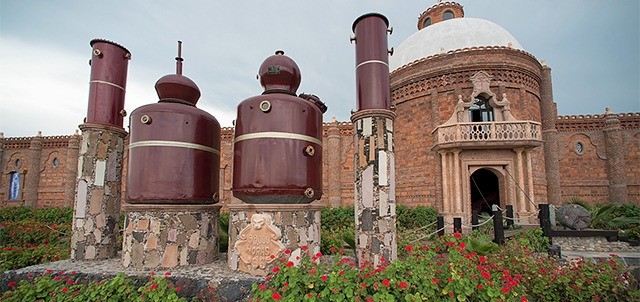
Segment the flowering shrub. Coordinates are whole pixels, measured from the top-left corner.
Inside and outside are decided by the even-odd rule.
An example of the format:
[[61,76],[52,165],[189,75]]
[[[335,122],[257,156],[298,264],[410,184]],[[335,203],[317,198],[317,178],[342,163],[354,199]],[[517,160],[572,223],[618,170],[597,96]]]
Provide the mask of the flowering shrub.
[[510,241],[497,253],[493,257],[497,263],[509,266],[512,272],[522,275],[525,279],[524,285],[531,301],[640,301],[640,290],[636,289],[632,290],[630,285],[633,281],[626,268],[613,254],[609,259],[601,261],[586,261],[582,259],[573,259],[559,266],[556,259],[533,254],[531,249],[514,241]]
[[68,258],[70,249],[71,210],[58,208],[42,209],[36,209],[21,207],[0,208],[0,273],[7,270]]
[[282,258],[267,277],[264,283],[254,285],[252,301],[530,301],[640,301],[640,290],[630,288],[631,279],[623,266],[615,258],[597,263],[575,260],[560,266],[556,260],[536,253],[531,249],[531,240],[536,234],[525,235],[528,240],[512,240],[498,250],[483,256],[471,250],[467,244],[473,238],[464,238],[459,233],[438,238],[423,246],[404,246],[405,257],[376,267],[366,263],[358,266],[351,258],[343,255],[334,256],[334,262],[319,261],[321,254],[304,254],[298,266],[291,259]]
[[137,286],[135,280],[127,277],[121,273],[110,279],[101,281],[94,281],[84,284],[79,282],[74,272],[68,273],[62,272],[54,273],[49,271],[44,274],[31,279],[27,281],[23,280],[19,282],[12,281],[7,284],[9,290],[0,296],[0,300],[10,302],[14,301],[18,302],[41,301],[76,301],[80,302],[91,301],[155,301],[186,302],[186,299],[178,296],[178,288],[173,287],[166,275],[162,277],[152,277],[143,286]]
[[397,300],[412,301],[468,301],[527,301],[521,275],[512,273],[509,269],[473,252],[468,252],[460,234],[455,236],[443,236],[428,246],[417,247],[405,246],[407,254],[405,259],[383,264],[377,267],[364,263],[358,266],[350,257],[336,256],[331,265],[317,260],[323,255],[304,255],[298,267],[285,257],[273,268],[265,283],[253,285],[253,301],[393,301]]

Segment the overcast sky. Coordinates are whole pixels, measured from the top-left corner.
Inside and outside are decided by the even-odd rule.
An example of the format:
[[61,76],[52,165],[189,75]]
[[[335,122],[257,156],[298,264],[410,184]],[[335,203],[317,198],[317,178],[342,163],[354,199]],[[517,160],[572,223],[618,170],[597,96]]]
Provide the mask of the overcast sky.
[[[71,135],[86,115],[89,83],[91,48],[88,42],[94,38],[110,39],[131,50],[125,107],[128,113],[142,105],[157,102],[154,85],[160,77],[175,72],[176,40],[183,40],[184,74],[198,84],[203,95],[197,106],[214,115],[223,126],[231,126],[237,104],[244,99],[261,93],[262,89],[256,79],[257,70],[264,59],[280,49],[297,62],[302,72],[302,83],[299,91],[318,95],[330,108],[323,119],[328,122],[333,116],[342,121],[348,120],[355,101],[354,46],[349,43],[353,21],[362,14],[376,11],[387,16],[394,31],[389,40],[390,47],[398,45],[417,30],[416,25],[419,14],[434,4],[436,0],[366,1],[329,0],[315,1],[299,0],[187,1],[91,1],[87,0],[65,1],[0,0],[0,130],[6,137],[32,136],[41,131],[47,135]],[[461,0],[466,17],[487,19],[507,29],[529,53],[546,62],[552,69],[554,96],[560,115],[581,114],[601,114],[608,105],[615,112],[640,112],[640,6],[638,0],[607,1],[603,0]]]

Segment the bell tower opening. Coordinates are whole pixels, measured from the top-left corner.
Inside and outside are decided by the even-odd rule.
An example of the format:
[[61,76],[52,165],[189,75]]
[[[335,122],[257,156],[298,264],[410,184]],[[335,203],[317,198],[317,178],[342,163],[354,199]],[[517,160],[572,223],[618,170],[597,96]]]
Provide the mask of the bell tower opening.
[[483,213],[483,212],[491,214],[491,209],[492,205],[500,205],[500,199],[499,180],[496,174],[486,169],[479,169],[473,173],[470,177],[471,198],[472,208],[473,211],[478,211],[478,213]]

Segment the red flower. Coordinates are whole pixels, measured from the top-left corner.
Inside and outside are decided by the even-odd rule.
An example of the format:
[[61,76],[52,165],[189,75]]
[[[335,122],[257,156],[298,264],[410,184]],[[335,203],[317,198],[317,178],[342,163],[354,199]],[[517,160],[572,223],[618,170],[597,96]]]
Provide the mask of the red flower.
[[445,243],[448,247],[452,247],[456,244],[453,242],[452,242],[449,241]]
[[72,285],[75,284],[75,281],[73,280],[69,280],[65,283],[68,285]]
[[456,232],[455,234],[454,232],[454,237],[458,239],[461,239],[462,237],[462,235],[460,233]]
[[276,258],[275,257],[275,255],[271,254],[270,257],[272,259]]
[[286,266],[289,267],[293,267],[294,265],[295,264],[291,261],[287,262]]
[[277,292],[272,295],[272,299],[277,300],[281,300],[282,298],[282,296],[278,293]]
[[477,289],[483,289],[484,288],[482,284],[478,284],[477,287]]
[[528,299],[526,297],[522,297],[521,300],[523,302],[528,302]]
[[164,276],[167,277],[171,275],[171,272],[167,271],[168,272],[165,272]]
[[370,297],[365,298],[365,301],[368,302],[374,302],[375,301],[374,298]]
[[331,247],[330,250],[331,253],[334,253],[338,250],[334,247]]
[[66,287],[65,287],[60,291],[63,293],[69,292],[67,291],[70,290]]
[[502,287],[501,290],[503,293],[508,293],[509,291],[510,290],[506,287]]
[[364,288],[368,287],[367,286],[367,284],[365,283],[361,283],[361,286]]
[[452,292],[449,292],[449,296],[452,297],[454,296],[454,292],[450,291]]
[[13,288],[11,287],[15,287],[17,284],[17,282],[16,281],[11,281],[7,283],[7,286]]
[[408,283],[403,281],[401,282],[399,282],[398,285],[401,289],[406,289],[408,287]]
[[54,277],[55,282],[56,281],[58,281],[62,280],[62,277],[61,276],[58,276]]
[[482,277],[488,280],[490,279],[490,273],[485,271],[482,271],[481,273]]
[[309,272],[310,275],[315,275],[316,273],[316,269],[314,266]]
[[382,282],[383,285],[388,288],[390,286],[390,282],[389,279],[384,279]]
[[305,245],[301,247],[301,249],[302,251],[306,251],[308,248],[309,247]]
[[407,245],[405,248],[406,251],[409,252],[413,251],[413,247],[411,245]]
[[459,246],[462,250],[463,249],[466,247],[466,244],[463,242],[460,242]]
[[274,266],[272,269],[273,274],[274,273],[278,273],[280,269],[278,266]]
[[177,291],[180,291],[181,289],[181,287],[175,287],[176,292]]
[[440,281],[435,277],[431,279],[434,284],[438,284]]
[[322,281],[327,281],[328,278],[327,275],[323,275],[321,278]]
[[344,271],[341,270],[339,273],[340,275],[344,275]]
[[157,283],[154,283],[150,285],[149,290],[153,290],[157,289],[158,285]]
[[319,258],[322,257],[322,254],[319,252],[315,254],[315,257]]
[[284,252],[284,254],[288,254],[287,255],[291,254],[291,251],[288,249],[287,248]]
[[480,263],[485,263],[487,259],[485,256],[479,256],[479,259]]
[[267,285],[262,283],[263,284],[259,284],[258,286],[258,288],[260,291],[264,291],[268,288]]
[[283,285],[283,287],[287,287],[289,285],[288,282],[284,282]]

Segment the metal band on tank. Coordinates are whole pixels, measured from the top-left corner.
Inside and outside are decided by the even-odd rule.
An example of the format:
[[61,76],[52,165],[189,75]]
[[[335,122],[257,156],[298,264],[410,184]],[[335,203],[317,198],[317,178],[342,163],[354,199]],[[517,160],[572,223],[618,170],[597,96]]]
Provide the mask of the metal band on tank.
[[138,147],[154,147],[158,146],[165,147],[173,147],[193,149],[209,152],[217,155],[221,155],[220,154],[219,150],[206,146],[198,144],[192,143],[175,141],[155,140],[148,140],[146,141],[142,141],[130,143],[129,146],[130,149]]
[[361,63],[356,66],[356,69],[363,65],[371,63],[377,63],[382,64],[388,67],[389,67],[387,63],[383,61],[379,60],[369,60]]
[[124,87],[121,86],[110,82],[98,80],[91,80],[90,83],[97,83],[106,84],[112,86],[113,86],[120,89],[124,91],[126,91]]
[[267,138],[274,138],[289,139],[300,140],[322,145],[322,141],[316,138],[309,136],[300,134],[283,132],[258,132],[256,133],[245,134],[239,136],[234,139],[234,143],[246,140],[254,139]]

